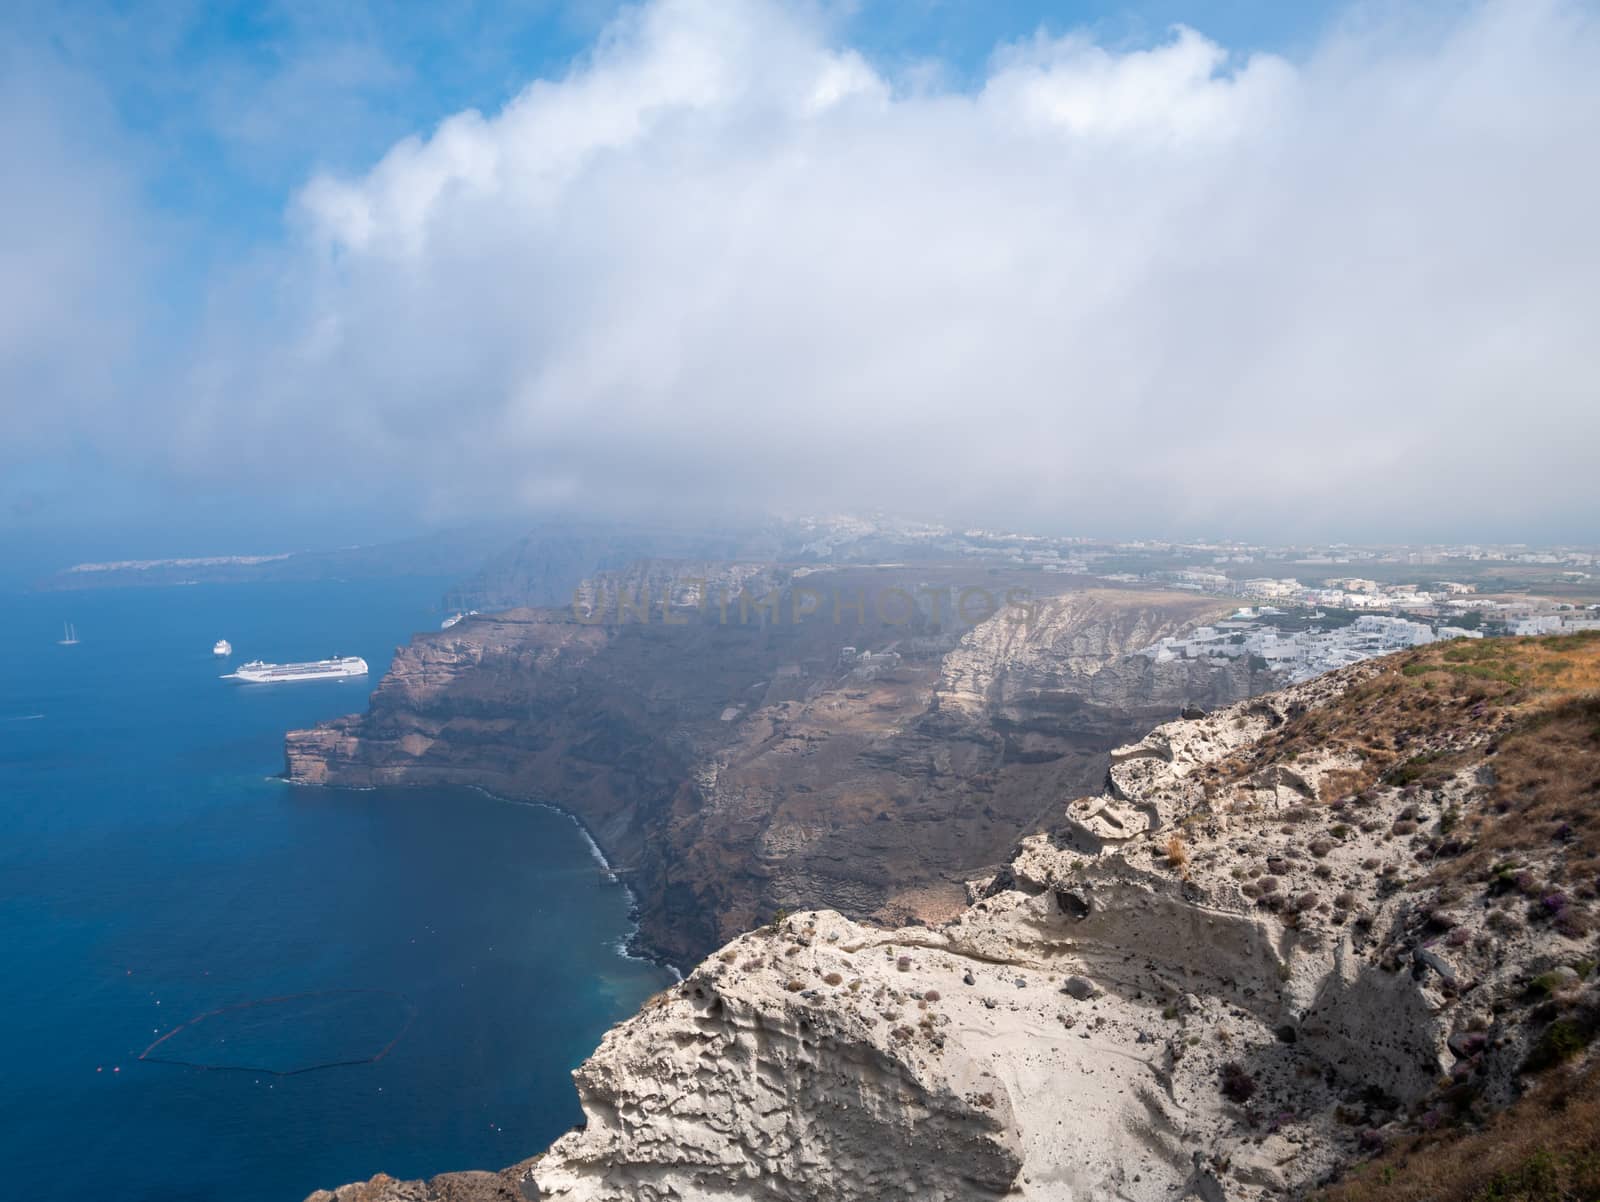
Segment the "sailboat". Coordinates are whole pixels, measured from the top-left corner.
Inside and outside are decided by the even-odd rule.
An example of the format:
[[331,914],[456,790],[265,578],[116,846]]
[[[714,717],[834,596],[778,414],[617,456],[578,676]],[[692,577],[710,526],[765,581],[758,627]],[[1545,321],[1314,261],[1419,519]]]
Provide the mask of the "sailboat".
[[64,623],[64,638],[58,641],[59,645],[66,646],[73,646],[79,643],[74,626],[70,623]]

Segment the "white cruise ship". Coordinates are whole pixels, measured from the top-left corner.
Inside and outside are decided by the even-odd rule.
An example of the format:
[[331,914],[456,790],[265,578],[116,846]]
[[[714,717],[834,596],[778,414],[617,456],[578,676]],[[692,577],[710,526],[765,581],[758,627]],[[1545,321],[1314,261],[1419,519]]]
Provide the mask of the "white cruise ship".
[[223,657],[231,655],[233,650],[230,642],[225,639],[219,639],[214,645],[212,651],[214,656]]
[[366,661],[359,657],[335,657],[329,659],[305,663],[271,664],[257,660],[242,665],[221,679],[232,679],[252,683],[266,683],[343,678],[365,676],[369,670]]

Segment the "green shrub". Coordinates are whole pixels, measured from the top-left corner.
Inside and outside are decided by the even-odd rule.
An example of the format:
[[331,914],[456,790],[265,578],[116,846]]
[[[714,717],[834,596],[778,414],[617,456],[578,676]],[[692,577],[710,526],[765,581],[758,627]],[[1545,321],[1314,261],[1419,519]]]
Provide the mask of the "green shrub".
[[1523,1072],[1540,1072],[1572,1059],[1583,1051],[1594,1038],[1593,1021],[1579,1015],[1560,1018],[1551,1023],[1541,1035],[1523,1064]]

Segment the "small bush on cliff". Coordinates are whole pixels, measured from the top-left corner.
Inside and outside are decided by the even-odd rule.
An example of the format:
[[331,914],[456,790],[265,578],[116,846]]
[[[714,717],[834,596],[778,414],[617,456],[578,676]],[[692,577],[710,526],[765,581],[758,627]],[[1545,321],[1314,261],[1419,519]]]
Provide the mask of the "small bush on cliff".
[[1166,844],[1166,855],[1169,865],[1175,869],[1182,869],[1189,861],[1189,853],[1185,843],[1180,835],[1172,834]]
[[1257,1086],[1255,1079],[1239,1061],[1229,1061],[1221,1067],[1221,1089],[1226,1098],[1242,1105],[1247,1102],[1255,1093]]
[[1525,1072],[1541,1072],[1576,1057],[1595,1039],[1600,1018],[1592,1009],[1584,1008],[1577,1013],[1556,1019],[1545,1029],[1529,1053],[1522,1067]]

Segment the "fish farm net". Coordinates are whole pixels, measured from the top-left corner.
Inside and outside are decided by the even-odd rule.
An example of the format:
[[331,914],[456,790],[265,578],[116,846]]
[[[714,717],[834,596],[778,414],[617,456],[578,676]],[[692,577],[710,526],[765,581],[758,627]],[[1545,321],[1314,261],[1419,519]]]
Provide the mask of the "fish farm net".
[[162,1035],[141,1053],[140,1060],[216,1070],[250,1071],[285,1076],[326,1069],[372,1063],[383,1059],[403,1036],[416,1015],[410,999],[397,992],[372,988],[317,991],[244,1001],[205,1012]]

